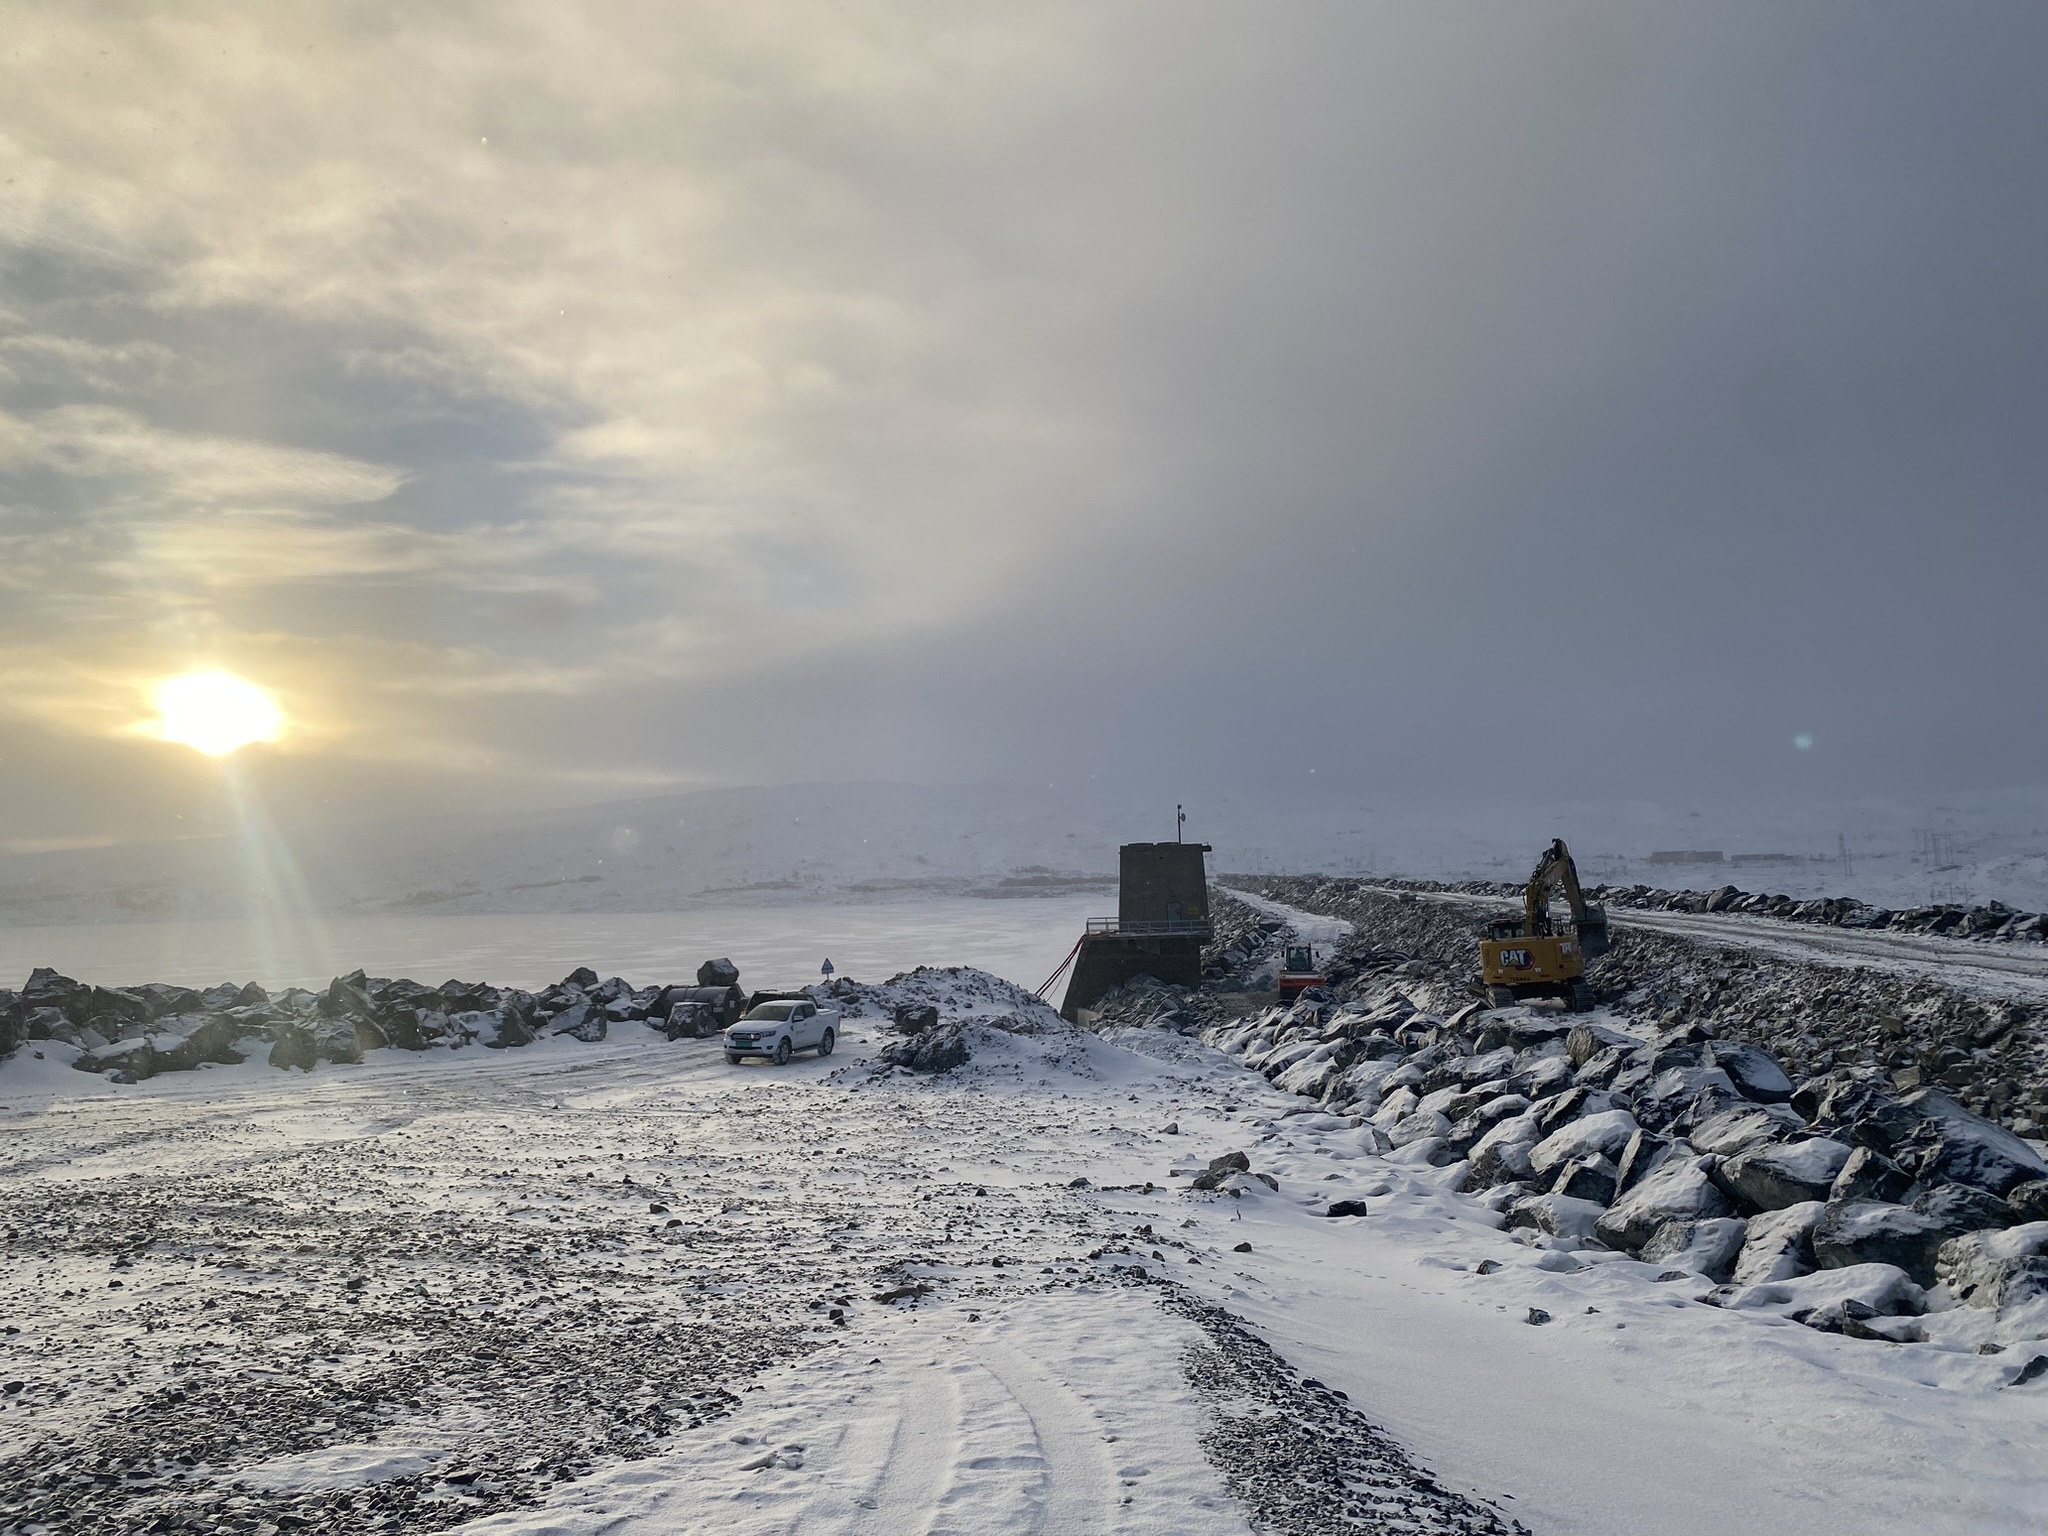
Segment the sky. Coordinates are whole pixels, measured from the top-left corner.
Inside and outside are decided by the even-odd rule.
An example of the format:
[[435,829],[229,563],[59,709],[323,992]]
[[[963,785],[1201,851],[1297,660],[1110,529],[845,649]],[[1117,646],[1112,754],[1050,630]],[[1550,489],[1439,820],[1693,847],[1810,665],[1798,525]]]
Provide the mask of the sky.
[[545,806],[704,786],[823,781],[1160,783],[1283,796],[1724,798],[1921,794],[2048,782],[2048,430],[2048,10],[2034,4],[1046,4],[494,4],[0,6],[0,849],[168,836],[221,790],[221,765],[152,733],[151,689],[166,676],[219,667],[273,692],[289,728],[231,760],[285,817]]

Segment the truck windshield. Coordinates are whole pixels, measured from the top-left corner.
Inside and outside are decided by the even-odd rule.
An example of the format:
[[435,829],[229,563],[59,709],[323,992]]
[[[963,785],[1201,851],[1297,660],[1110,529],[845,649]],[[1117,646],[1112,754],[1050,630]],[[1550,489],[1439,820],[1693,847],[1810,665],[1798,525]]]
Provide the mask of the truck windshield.
[[775,1002],[760,1005],[745,1014],[745,1021],[768,1021],[777,1022],[789,1020],[795,1004],[786,1002]]

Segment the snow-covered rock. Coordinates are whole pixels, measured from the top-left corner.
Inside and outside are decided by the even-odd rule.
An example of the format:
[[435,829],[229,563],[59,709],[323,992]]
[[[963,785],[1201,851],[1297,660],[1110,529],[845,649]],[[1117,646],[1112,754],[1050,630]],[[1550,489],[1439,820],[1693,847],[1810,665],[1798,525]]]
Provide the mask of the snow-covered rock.
[[1722,1111],[1703,1120],[1691,1129],[1688,1138],[1697,1151],[1731,1157],[1757,1144],[1803,1133],[1806,1123],[1793,1111],[1787,1107],[1744,1104]]
[[1751,1218],[1747,1224],[1744,1245],[1733,1269],[1732,1282],[1741,1287],[1798,1277],[1817,1268],[1812,1242],[1813,1231],[1825,1209],[1824,1202],[1814,1200],[1769,1211]]
[[1723,1298],[1722,1304],[1731,1310],[1768,1309],[1803,1322],[1826,1309],[1838,1309],[1837,1315],[1854,1310],[1865,1317],[1916,1316],[1927,1310],[1924,1290],[1905,1271],[1885,1263],[1862,1263],[1742,1288]]
[[1828,1198],[1834,1180],[1850,1157],[1851,1147],[1825,1137],[1810,1137],[1800,1140],[1752,1147],[1720,1164],[1718,1182],[1742,1204],[1761,1211],[1771,1211]]
[[1791,1079],[1776,1059],[1757,1047],[1736,1042],[1717,1040],[1709,1043],[1703,1056],[1703,1063],[1726,1072],[1736,1087],[1746,1098],[1763,1103],[1782,1103],[1790,1099],[1793,1089]]
[[1959,1300],[1971,1306],[1994,1309],[2048,1295],[2048,1220],[1999,1231],[1976,1232],[1949,1239],[1939,1247],[1935,1273]]
[[1599,1222],[1599,1235],[1611,1246],[1633,1253],[1641,1248],[1666,1221],[1693,1222],[1732,1215],[1728,1199],[1709,1177],[1710,1160],[1704,1157],[1673,1157],[1656,1168],[1634,1187],[1621,1195]]
[[1633,1115],[1628,1110],[1612,1109],[1571,1121],[1544,1138],[1530,1152],[1530,1165],[1538,1173],[1544,1173],[1568,1161],[1598,1156],[1613,1157],[1619,1154],[1639,1127]]
[[1958,1234],[1945,1219],[1906,1207],[1865,1200],[1829,1203],[1814,1230],[1813,1239],[1816,1260],[1823,1269],[1844,1268],[1874,1263],[1895,1266],[1913,1277],[1922,1286],[1935,1284],[1935,1262],[1941,1243]]
[[2048,1163],[2015,1133],[1966,1110],[1945,1095],[1931,1089],[1921,1089],[1905,1095],[1898,1103],[1923,1122],[1901,1143],[1900,1153],[1915,1156],[1917,1173],[1922,1182],[1946,1181],[1972,1185],[2002,1195],[2020,1183],[2048,1177]]
[[1596,1225],[1603,1212],[1602,1207],[1593,1202],[1554,1193],[1522,1197],[1513,1202],[1507,1212],[1509,1228],[1526,1228],[1579,1246],[1596,1241]]
[[1717,1282],[1727,1282],[1746,1243],[1747,1223],[1739,1217],[1722,1217],[1693,1221],[1670,1220],[1659,1225],[1636,1255],[1644,1263],[1696,1272]]

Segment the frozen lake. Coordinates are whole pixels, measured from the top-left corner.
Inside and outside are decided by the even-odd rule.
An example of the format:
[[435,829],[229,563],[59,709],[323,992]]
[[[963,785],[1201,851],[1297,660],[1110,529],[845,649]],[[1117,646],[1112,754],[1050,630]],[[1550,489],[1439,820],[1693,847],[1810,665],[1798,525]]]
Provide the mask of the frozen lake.
[[449,915],[381,914],[324,917],[288,927],[238,920],[172,921],[0,929],[0,985],[19,986],[34,966],[46,965],[93,984],[120,985],[157,981],[198,987],[225,980],[317,987],[351,970],[436,983],[453,977],[535,989],[582,965],[641,984],[692,979],[700,961],[729,955],[749,988],[814,982],[827,956],[840,974],[873,981],[919,965],[970,965],[1035,988],[1058,966],[1089,918],[1115,911],[1114,894],[999,900],[966,898],[855,904],[822,903],[699,909],[681,913]]

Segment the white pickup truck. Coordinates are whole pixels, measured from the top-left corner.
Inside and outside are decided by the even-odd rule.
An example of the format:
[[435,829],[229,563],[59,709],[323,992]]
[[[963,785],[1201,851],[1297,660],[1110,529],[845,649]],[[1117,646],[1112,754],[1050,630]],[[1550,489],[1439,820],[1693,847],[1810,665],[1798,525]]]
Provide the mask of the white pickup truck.
[[814,1050],[820,1059],[833,1053],[841,1019],[838,1009],[820,1006],[807,999],[782,999],[761,1002],[726,1030],[723,1043],[727,1062],[735,1065],[747,1057],[765,1057],[783,1065],[798,1051]]

